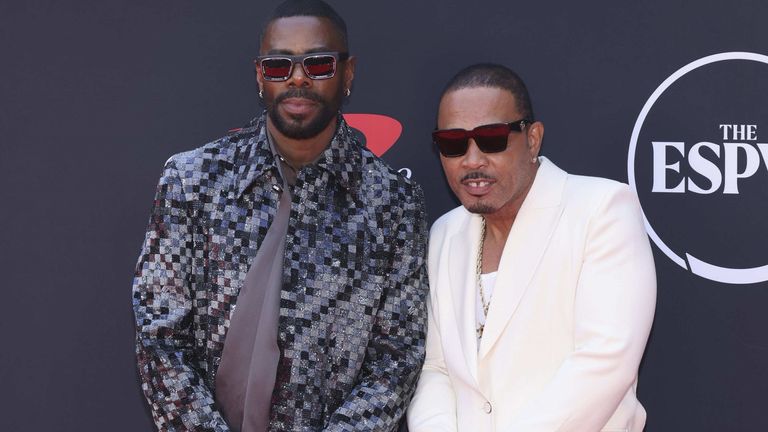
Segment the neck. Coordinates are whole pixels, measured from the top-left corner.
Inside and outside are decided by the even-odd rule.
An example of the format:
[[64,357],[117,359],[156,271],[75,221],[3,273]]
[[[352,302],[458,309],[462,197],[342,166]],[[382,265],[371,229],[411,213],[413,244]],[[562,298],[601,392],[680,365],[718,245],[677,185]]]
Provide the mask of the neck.
[[508,218],[501,218],[493,214],[484,215],[486,227],[486,244],[490,245],[494,245],[502,248],[506,241],[514,221],[514,217],[510,219]]
[[509,233],[511,229],[512,223],[502,223],[494,218],[490,218],[486,215],[483,222],[485,226],[483,239],[481,241],[482,248],[481,253],[481,272],[485,274],[497,271],[505,244]]
[[482,273],[489,273],[497,270],[509,234],[530,187],[530,184],[520,197],[508,203],[496,212],[483,215],[485,226],[485,237],[483,247]]
[[328,146],[337,128],[337,123],[334,118],[320,133],[313,137],[306,139],[296,139],[288,137],[280,132],[274,125],[269,117],[267,117],[267,129],[273,139],[276,149],[286,160],[290,166],[298,170],[302,167],[315,161]]
[[519,212],[533,184],[538,167],[538,163],[524,188],[516,197],[514,197],[497,211],[483,215],[486,226],[486,240],[490,239],[492,244],[499,244],[503,247]]

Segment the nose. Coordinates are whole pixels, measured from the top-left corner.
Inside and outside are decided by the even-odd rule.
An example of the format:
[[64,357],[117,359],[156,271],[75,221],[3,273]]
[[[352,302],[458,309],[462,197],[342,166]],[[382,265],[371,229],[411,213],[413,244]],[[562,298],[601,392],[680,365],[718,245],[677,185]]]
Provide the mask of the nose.
[[293,65],[293,67],[288,82],[289,85],[300,87],[307,87],[311,86],[312,80],[306,76],[302,63],[298,62]]
[[485,166],[487,163],[487,159],[486,154],[481,151],[480,150],[477,145],[473,138],[470,138],[466,154],[462,158],[462,166],[469,169],[474,169]]

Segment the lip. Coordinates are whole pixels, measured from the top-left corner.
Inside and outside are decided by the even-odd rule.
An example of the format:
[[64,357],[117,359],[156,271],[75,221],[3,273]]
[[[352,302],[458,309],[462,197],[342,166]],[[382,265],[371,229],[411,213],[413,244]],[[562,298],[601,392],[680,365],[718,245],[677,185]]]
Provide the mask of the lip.
[[461,181],[461,183],[467,193],[474,196],[482,196],[490,192],[491,189],[495,183],[495,180],[487,178],[475,178]]
[[289,114],[292,115],[305,115],[316,109],[317,103],[309,99],[301,98],[287,98],[280,103],[281,108]]

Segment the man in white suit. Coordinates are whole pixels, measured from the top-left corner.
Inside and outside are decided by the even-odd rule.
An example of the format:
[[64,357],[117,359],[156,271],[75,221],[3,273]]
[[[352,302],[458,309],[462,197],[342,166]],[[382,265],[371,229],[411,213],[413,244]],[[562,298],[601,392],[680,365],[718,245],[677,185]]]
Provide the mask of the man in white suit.
[[655,269],[637,198],[627,185],[606,179],[570,175],[539,154],[545,126],[535,119],[526,86],[514,72],[500,65],[482,64],[463,69],[445,88],[439,105],[438,128],[433,135],[449,185],[463,205],[441,217],[432,227],[427,264],[431,287],[426,361],[407,417],[410,432],[438,431],[573,432],[622,431],[641,432],[647,415],[636,397],[638,368],[652,324],[656,292]]

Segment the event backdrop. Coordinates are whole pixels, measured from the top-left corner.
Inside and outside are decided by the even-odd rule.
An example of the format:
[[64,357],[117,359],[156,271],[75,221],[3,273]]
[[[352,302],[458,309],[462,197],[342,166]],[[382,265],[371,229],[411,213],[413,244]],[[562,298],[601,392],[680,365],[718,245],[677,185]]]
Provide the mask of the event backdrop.
[[[570,172],[611,178],[633,184],[642,202],[658,271],[657,315],[640,373],[638,395],[648,412],[647,431],[768,431],[765,403],[768,392],[768,145],[768,4],[764,0],[595,2],[515,1],[460,2],[439,0],[370,2],[332,0],[349,25],[352,52],[359,57],[351,101],[343,108],[351,122],[387,162],[424,186],[431,221],[455,206],[429,139],[440,89],[460,67],[486,60],[514,67],[529,84],[537,117],[547,126],[542,153]],[[135,370],[130,285],[155,187],[164,161],[172,154],[204,144],[247,122],[260,112],[252,68],[262,21],[276,1],[85,0],[62,2],[50,0],[0,2],[0,203],[2,276],[0,431],[148,431],[152,428]]]

